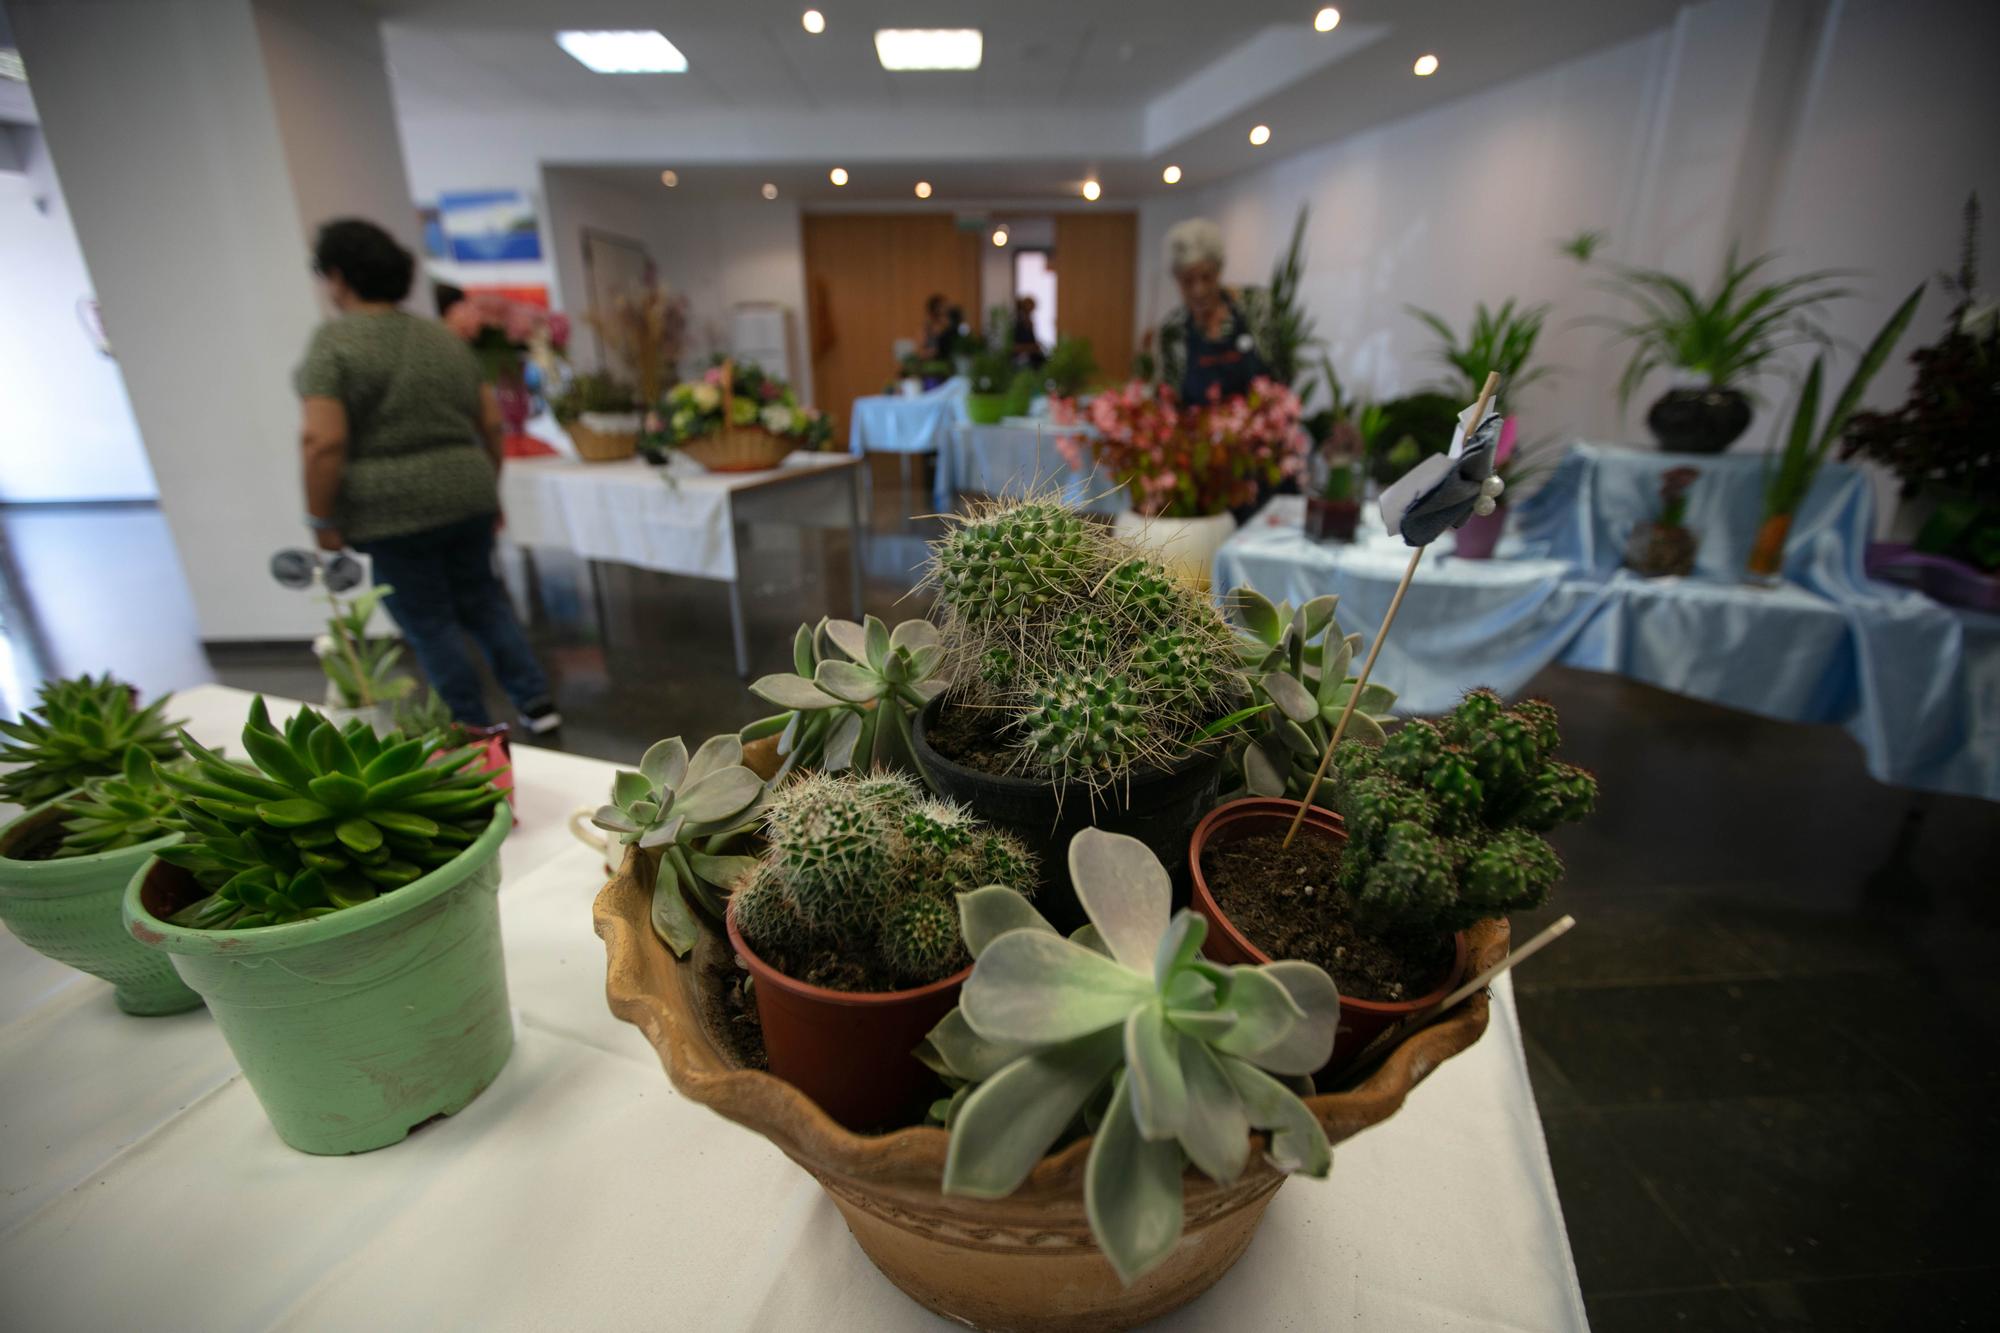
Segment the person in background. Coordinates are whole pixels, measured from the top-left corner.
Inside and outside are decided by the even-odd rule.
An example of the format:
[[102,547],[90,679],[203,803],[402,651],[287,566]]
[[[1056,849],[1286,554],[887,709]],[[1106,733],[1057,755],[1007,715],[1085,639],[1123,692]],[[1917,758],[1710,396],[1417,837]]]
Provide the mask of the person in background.
[[917,354],[924,361],[949,360],[958,323],[953,317],[947,297],[941,293],[934,293],[926,300],[924,327]]
[[1016,365],[1039,369],[1047,358],[1034,330],[1033,316],[1038,304],[1032,295],[1022,295],[1016,298],[1012,337],[1012,351]]
[[1252,330],[1234,295],[1220,283],[1225,259],[1221,229],[1209,219],[1194,218],[1173,226],[1166,236],[1167,262],[1182,295],[1182,308],[1170,316],[1160,331],[1160,379],[1178,388],[1183,402],[1200,402],[1214,395],[1224,399],[1245,394],[1256,377],[1268,373]]
[[528,731],[541,735],[561,725],[547,682],[493,567],[494,530],[500,517],[497,483],[502,441],[499,407],[468,346],[442,325],[398,309],[412,287],[415,258],[382,229],[364,220],[344,219],[323,224],[316,237],[313,266],[337,315],[316,330],[294,380],[301,402],[306,521],[322,550],[358,549],[372,558],[374,580],[394,589],[384,601],[424,673],[459,723],[487,725],[482,678],[463,640],[467,632],[478,643]]

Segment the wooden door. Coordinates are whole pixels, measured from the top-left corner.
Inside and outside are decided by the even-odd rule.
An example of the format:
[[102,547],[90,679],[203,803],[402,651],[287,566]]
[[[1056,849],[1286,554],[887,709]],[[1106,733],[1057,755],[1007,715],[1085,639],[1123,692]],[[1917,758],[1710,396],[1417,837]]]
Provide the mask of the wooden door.
[[1057,213],[1054,257],[1057,285],[1058,334],[1064,336],[1090,338],[1102,384],[1120,384],[1130,376],[1134,347],[1137,224],[1136,213],[1088,211]]
[[893,345],[898,338],[920,339],[926,299],[941,292],[977,325],[980,318],[979,235],[959,230],[949,214],[900,213],[896,214],[807,214],[802,222],[809,311],[808,330],[817,406],[833,416],[838,439],[844,440],[853,399],[881,392],[898,374]]

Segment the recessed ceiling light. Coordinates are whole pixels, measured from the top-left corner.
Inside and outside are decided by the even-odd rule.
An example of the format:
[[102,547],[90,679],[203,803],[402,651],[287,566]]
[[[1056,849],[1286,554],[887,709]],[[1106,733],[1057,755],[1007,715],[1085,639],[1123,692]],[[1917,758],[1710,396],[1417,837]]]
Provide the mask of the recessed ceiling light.
[[931,197],[933,187],[929,181],[918,181],[914,187],[914,192],[917,198],[924,199]]
[[823,14],[816,9],[806,9],[802,15],[802,25],[807,33],[817,35],[824,32],[826,24]]
[[1418,57],[1413,66],[1413,73],[1419,77],[1425,77],[1434,73],[1439,68],[1439,61],[1436,55],[1427,53]]
[[879,29],[873,38],[882,68],[894,71],[923,70],[971,70],[980,68],[983,54],[983,36],[979,29]]
[[1088,179],[1083,183],[1081,190],[1082,196],[1089,201],[1095,201],[1101,196],[1101,185],[1096,179]]
[[778,195],[778,187],[773,183],[767,182],[762,185],[761,190],[762,197],[767,200],[775,200]]
[[850,176],[844,167],[834,167],[829,173],[829,179],[833,185],[837,187],[847,185]]
[[1340,13],[1337,8],[1329,7],[1324,7],[1315,14],[1314,25],[1316,31],[1323,33],[1331,31],[1340,23]]
[[997,247],[1005,247],[1008,243],[1010,235],[1004,226],[995,229],[991,235],[992,244]]
[[1268,125],[1260,124],[1250,129],[1248,137],[1250,143],[1254,146],[1261,146],[1267,143],[1271,137],[1271,131]]
[[671,169],[662,171],[660,178],[662,185],[670,188],[677,187],[679,180],[678,173]]
[[685,72],[688,68],[686,57],[658,30],[592,31],[564,30],[556,33],[556,41],[567,53],[595,72],[611,74]]
[[1162,174],[1163,181],[1170,185],[1178,183],[1182,177],[1182,169],[1177,165],[1170,164],[1163,169]]

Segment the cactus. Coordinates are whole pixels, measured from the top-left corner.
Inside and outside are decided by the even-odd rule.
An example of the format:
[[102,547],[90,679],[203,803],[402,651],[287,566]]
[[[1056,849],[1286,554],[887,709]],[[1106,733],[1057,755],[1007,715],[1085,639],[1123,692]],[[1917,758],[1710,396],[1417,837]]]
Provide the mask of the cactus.
[[1069,610],[1056,624],[1053,641],[1056,650],[1066,658],[1079,659],[1088,663],[1102,662],[1112,654],[1116,647],[1113,623],[1095,607],[1086,605]]
[[1107,603],[1116,607],[1134,623],[1147,627],[1177,624],[1184,618],[1187,608],[1187,591],[1162,564],[1147,558],[1135,557],[1117,565],[1105,579],[1103,589]]
[[1341,782],[1334,805],[1349,834],[1350,844],[1371,847],[1379,845],[1392,825],[1408,821],[1428,830],[1437,823],[1437,807],[1431,797],[1421,789],[1401,781],[1386,771],[1372,776]]
[[1167,629],[1144,641],[1134,660],[1134,672],[1152,692],[1169,696],[1185,696],[1206,701],[1220,694],[1233,677],[1229,651],[1210,639],[1201,638],[1178,629]]
[[773,796],[765,826],[769,848],[737,892],[733,906],[737,928],[752,948],[774,966],[798,965],[818,950],[874,965],[906,985],[927,984],[950,974],[966,963],[949,894],[997,883],[1030,892],[1036,880],[1034,861],[1015,839],[978,824],[961,806],[924,797],[915,784],[897,774],[861,778],[820,774],[795,779]]
[[1146,708],[1142,694],[1124,675],[1104,668],[1089,671],[1059,672],[1028,688],[1028,702],[1017,725],[1044,768],[1068,774],[1127,771],[1144,752]]
[[167,696],[142,710],[135,707],[133,688],[107,675],[97,678],[85,676],[48,682],[40,687],[36,707],[16,722],[0,721],[0,764],[11,766],[0,778],[0,801],[25,806],[39,805],[80,787],[91,779],[119,774],[127,749],[135,744],[157,759],[172,759],[178,752],[172,732],[177,724],[164,718]]
[[954,616],[970,620],[1019,617],[1054,600],[1070,596],[1079,576],[1090,571],[1095,557],[1085,520],[1060,504],[1048,501],[1032,501],[998,509],[959,525],[933,548],[933,575],[940,598]]
[[1381,840],[1379,855],[1368,865],[1355,894],[1355,907],[1362,916],[1380,921],[1432,920],[1449,913],[1459,898],[1454,858],[1447,842],[1416,822],[1400,821],[1390,825]]

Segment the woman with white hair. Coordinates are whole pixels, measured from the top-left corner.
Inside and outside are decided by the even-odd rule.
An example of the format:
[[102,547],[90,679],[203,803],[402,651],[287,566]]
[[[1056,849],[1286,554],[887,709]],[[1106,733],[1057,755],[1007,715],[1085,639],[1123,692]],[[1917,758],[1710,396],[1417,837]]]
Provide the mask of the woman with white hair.
[[1268,373],[1249,323],[1235,297],[1221,283],[1225,255],[1221,229],[1210,219],[1194,217],[1171,227],[1165,239],[1167,264],[1180,289],[1182,305],[1160,330],[1161,379],[1177,387],[1184,403],[1235,397],[1247,393],[1254,378]]

